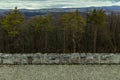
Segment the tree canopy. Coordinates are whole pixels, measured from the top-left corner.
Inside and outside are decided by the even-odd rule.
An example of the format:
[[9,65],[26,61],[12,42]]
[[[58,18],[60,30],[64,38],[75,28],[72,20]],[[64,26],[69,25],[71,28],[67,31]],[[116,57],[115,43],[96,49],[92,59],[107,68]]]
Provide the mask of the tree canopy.
[[19,11],[16,6],[15,9],[9,12],[7,16],[2,20],[1,25],[2,23],[2,28],[7,32],[9,36],[14,36],[19,34],[19,31],[20,23],[21,25],[24,20],[24,17],[22,13],[20,12]]
[[7,15],[0,18],[0,52],[7,53],[34,53],[38,52],[49,53],[72,53],[77,52],[81,53],[86,52],[97,53],[95,52],[102,53],[120,52],[120,17],[119,13],[112,12],[108,14],[103,10],[101,9],[96,9],[86,12],[81,12],[78,10],[72,12],[56,13],[58,14],[52,13],[44,15],[39,15],[31,17],[26,18],[22,12],[20,12],[20,10],[15,7],[15,9],[10,11],[9,11]]

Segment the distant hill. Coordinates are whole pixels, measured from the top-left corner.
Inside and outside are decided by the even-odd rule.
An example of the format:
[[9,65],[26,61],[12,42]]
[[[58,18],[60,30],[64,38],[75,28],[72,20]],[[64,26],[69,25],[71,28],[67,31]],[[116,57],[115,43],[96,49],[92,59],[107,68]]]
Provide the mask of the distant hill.
[[[119,12],[120,12],[120,6],[104,6],[102,7],[92,7],[78,8],[59,8],[45,9],[35,9],[31,10],[27,9],[20,9],[21,12],[27,17],[29,17],[39,15],[43,15],[53,13],[57,14],[58,13],[72,12],[76,10],[79,10],[80,12],[84,12],[88,10],[93,10],[94,8],[101,9],[105,10],[107,14],[108,13],[112,11]],[[0,9],[0,16],[5,16],[8,12],[9,11],[11,10],[9,9]]]

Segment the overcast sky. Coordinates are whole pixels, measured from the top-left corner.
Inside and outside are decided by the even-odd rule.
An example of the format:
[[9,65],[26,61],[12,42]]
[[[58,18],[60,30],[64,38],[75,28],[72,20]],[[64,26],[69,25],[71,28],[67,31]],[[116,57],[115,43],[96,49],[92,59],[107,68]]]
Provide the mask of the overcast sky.
[[19,9],[35,9],[50,8],[78,8],[83,7],[98,6],[120,6],[120,0],[0,0],[0,9],[12,9],[16,6],[18,6]]

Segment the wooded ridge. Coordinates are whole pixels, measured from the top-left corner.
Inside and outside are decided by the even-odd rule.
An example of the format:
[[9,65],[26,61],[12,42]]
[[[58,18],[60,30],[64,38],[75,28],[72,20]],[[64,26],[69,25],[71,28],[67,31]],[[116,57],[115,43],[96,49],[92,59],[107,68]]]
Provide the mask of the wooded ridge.
[[34,53],[38,52],[47,53],[76,53],[74,52],[82,53],[86,52],[85,53],[89,52],[94,53],[115,53],[120,52],[120,13],[118,12],[111,12],[110,14],[106,14],[105,10],[100,9],[86,10],[87,11],[83,14],[78,10],[77,10],[73,12],[63,13],[59,15],[55,14],[50,14],[34,16],[32,17],[26,18],[21,11],[19,11],[16,6],[15,9],[8,12],[9,13],[5,16],[1,16],[0,19],[0,52],[5,53]]

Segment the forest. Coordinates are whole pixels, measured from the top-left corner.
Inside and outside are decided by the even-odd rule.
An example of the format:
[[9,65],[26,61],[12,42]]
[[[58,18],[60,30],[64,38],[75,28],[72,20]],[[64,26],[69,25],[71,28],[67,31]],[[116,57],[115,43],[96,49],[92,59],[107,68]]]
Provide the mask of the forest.
[[22,12],[21,12],[15,6],[15,9],[10,11],[9,12],[6,16],[0,17],[0,52],[3,53],[35,53],[39,52],[44,53],[119,53],[120,51],[120,13],[118,12],[112,12],[108,14],[103,10],[101,9],[95,9],[91,11],[87,11],[83,14],[81,14],[81,12],[77,10],[73,12],[66,13],[59,15],[50,14],[44,15],[38,15],[33,17],[27,18],[26,18]]

